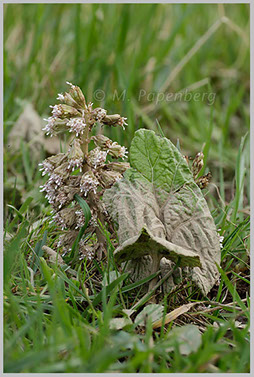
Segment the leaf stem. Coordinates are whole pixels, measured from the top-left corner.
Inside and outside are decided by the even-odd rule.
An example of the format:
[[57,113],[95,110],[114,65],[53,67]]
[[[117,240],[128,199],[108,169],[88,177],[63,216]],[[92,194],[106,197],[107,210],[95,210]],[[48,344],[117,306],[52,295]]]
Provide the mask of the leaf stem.
[[159,281],[149,292],[134,305],[131,309],[135,310],[146,303],[152,296],[155,291],[167,280],[180,265],[181,259],[181,257],[179,257],[177,262],[173,268],[161,279]]

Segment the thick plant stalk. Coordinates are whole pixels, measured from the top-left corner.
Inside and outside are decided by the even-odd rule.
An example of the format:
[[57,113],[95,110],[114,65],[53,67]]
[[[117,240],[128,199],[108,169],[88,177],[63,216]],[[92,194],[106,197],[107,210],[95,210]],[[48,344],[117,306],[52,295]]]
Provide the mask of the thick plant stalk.
[[142,306],[151,298],[154,293],[167,279],[172,276],[173,272],[180,266],[181,262],[181,258],[180,256],[177,262],[173,268],[169,271],[166,274],[163,278],[159,280],[157,284],[154,285],[152,289],[148,291],[148,293],[139,300],[131,309],[133,310],[137,310],[138,308]]
[[[103,213],[99,204],[98,198],[96,198],[96,194],[95,194],[91,191],[88,195],[88,201],[91,208],[96,208],[97,218],[102,223],[100,224],[105,225],[105,219]],[[89,127],[87,127],[84,132],[82,140],[83,141],[82,148],[83,153],[84,151],[85,160],[83,166],[83,172],[91,171],[91,168],[86,162],[88,154],[88,148],[90,139],[89,136]],[[107,242],[107,241],[99,226],[97,226],[95,232],[96,230],[96,234],[98,241],[100,249],[101,251],[101,246],[106,254]],[[101,258],[101,252],[100,250],[99,253],[99,261]],[[84,114],[84,118],[86,118],[85,116]]]
[[[89,205],[90,204],[92,208],[96,208],[97,215],[97,219],[98,219],[104,227],[105,224],[105,218],[99,204],[98,200],[95,195],[95,194],[91,192],[90,195]],[[99,225],[96,228],[96,234],[98,241],[100,249],[102,245],[104,251],[106,255],[107,243],[107,241]],[[100,261],[101,257],[101,251],[98,258]]]
[[[81,146],[82,151],[84,152],[84,156],[87,157],[88,153],[89,137],[89,128],[87,127],[84,132],[84,134],[82,138],[83,144]],[[87,165],[86,163],[84,167]]]
[[[160,264],[161,256],[156,253],[157,254],[152,255],[152,265],[151,274],[156,273],[160,268]],[[157,275],[155,278],[150,281],[148,289],[148,292],[152,291],[158,280],[158,279]]]

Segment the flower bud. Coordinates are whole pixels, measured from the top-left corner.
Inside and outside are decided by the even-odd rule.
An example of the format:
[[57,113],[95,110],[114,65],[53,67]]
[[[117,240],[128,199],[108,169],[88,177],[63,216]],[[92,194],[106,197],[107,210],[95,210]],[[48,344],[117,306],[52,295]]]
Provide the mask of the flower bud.
[[93,191],[95,194],[97,190],[97,186],[99,185],[99,182],[96,177],[92,171],[88,171],[88,172],[84,174],[81,178],[80,186],[80,190],[82,193],[83,191],[85,196],[87,195],[89,191]]
[[184,159],[185,159],[188,166],[189,166],[189,157],[187,155],[183,155]]
[[212,176],[211,172],[208,172],[207,174],[201,177],[199,177],[197,181],[196,180],[196,184],[200,187],[198,188],[203,189],[210,183]]
[[107,115],[103,118],[102,122],[110,126],[119,126],[125,129],[124,125],[127,125],[126,120],[128,119],[124,117],[122,117],[118,114],[114,114],[112,115]]
[[71,87],[70,91],[69,92],[70,97],[77,103],[79,107],[84,108],[85,108],[86,104],[85,98],[83,93],[81,89],[79,87],[72,84],[68,82],[67,82]]
[[62,119],[66,117],[68,118],[80,115],[79,111],[74,108],[74,107],[64,104],[60,104],[58,105],[50,106],[52,109],[52,113],[53,117],[57,117]]
[[73,172],[76,168],[80,168],[80,172],[82,167],[84,158],[84,154],[80,146],[81,142],[77,139],[74,139],[73,143],[71,145],[69,150],[68,151],[68,160],[69,166],[68,164],[68,169],[72,169]]
[[112,145],[113,141],[107,137],[102,134],[97,134],[99,135],[93,136],[91,138],[95,144],[103,150],[108,150],[111,145]]
[[53,117],[53,116],[47,119],[43,119],[48,122],[43,129],[44,130],[46,131],[46,135],[55,136],[59,133],[68,130],[68,128],[66,125],[66,124],[68,120],[66,119],[61,119],[57,117]]
[[38,165],[41,166],[40,171],[42,171],[42,175],[49,174],[49,175],[54,172],[52,171],[63,162],[66,158],[65,154],[63,153],[59,153],[59,154],[51,156],[46,159],[41,163]]
[[75,229],[78,229],[85,225],[85,217],[84,213],[82,209],[75,211],[76,219],[76,224]]
[[61,226],[62,231],[65,228],[71,228],[75,223],[75,208],[65,208],[60,211],[56,213],[53,217],[54,221],[60,226]]
[[130,164],[126,162],[109,162],[106,166],[105,164],[105,169],[107,169],[115,171],[123,174],[129,167],[130,169]]
[[44,185],[40,186],[41,188],[41,192],[45,191],[46,193],[45,197],[46,197],[51,205],[53,205],[55,201],[55,197],[57,192],[57,187],[54,182],[51,181],[53,180],[48,180]]
[[122,159],[126,158],[128,153],[127,149],[123,146],[120,146],[117,142],[113,142],[109,148],[108,151],[109,154],[115,158],[122,158]]
[[49,180],[51,180],[52,182],[56,182],[54,183],[59,186],[63,184],[64,181],[68,178],[70,174],[68,166],[69,166],[69,164],[66,160],[66,162],[64,162],[55,169],[51,175]]
[[193,161],[192,168],[192,172],[195,179],[198,175],[203,166],[203,160],[204,156],[202,152],[198,152]]
[[105,109],[101,108],[96,108],[93,110],[93,114],[96,121],[98,121],[102,123],[104,118],[107,114],[107,111]]
[[81,260],[86,259],[90,261],[93,260],[93,259],[95,255],[94,246],[88,245],[86,244],[84,240],[81,240],[79,243],[79,252],[80,256],[79,260]]
[[74,195],[79,193],[79,188],[77,188],[66,186],[61,186],[57,191],[55,194],[54,199],[54,203],[52,204],[53,208],[57,210],[71,203],[71,202],[74,198]]
[[95,148],[89,152],[87,159],[87,163],[91,166],[95,168],[96,169],[98,165],[99,166],[103,165],[106,160],[107,155],[107,151],[103,151],[98,147]]
[[65,91],[64,95],[62,94],[58,94],[58,95],[57,99],[60,100],[60,101],[65,103],[65,104],[75,108],[79,108],[80,106],[78,104],[73,98],[70,93],[66,92]]
[[98,178],[100,181],[103,187],[108,188],[110,188],[114,183],[118,181],[122,178],[122,174],[116,171],[107,170],[103,170],[101,169],[98,173]]
[[73,118],[68,121],[67,126],[68,128],[69,126],[69,132],[74,132],[76,135],[77,138],[81,133],[82,135],[84,131],[87,126],[87,125],[84,119],[80,117],[78,118]]
[[70,186],[71,187],[78,187],[80,186],[81,176],[79,175],[71,175],[71,177],[70,175],[66,181],[66,185]]
[[74,242],[77,237],[78,233],[78,231],[72,230],[60,235],[60,236],[58,240],[57,247],[63,247],[64,252],[66,253],[69,251],[71,251],[71,246],[72,246]]

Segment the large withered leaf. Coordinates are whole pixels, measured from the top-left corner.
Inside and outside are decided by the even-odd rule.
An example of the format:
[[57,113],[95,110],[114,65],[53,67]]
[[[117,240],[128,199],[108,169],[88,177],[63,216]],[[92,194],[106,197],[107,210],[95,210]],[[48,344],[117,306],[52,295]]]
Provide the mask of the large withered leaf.
[[20,142],[21,140],[27,143],[31,149],[34,155],[38,157],[41,153],[42,145],[46,152],[50,154],[56,154],[60,152],[59,140],[60,139],[54,136],[52,137],[45,137],[44,133],[42,129],[44,126],[45,121],[43,122],[36,110],[31,103],[27,103],[24,107],[23,111],[13,126],[8,136],[8,144],[11,152],[15,152],[20,149]]
[[220,245],[215,225],[206,202],[200,189],[195,183],[191,172],[184,158],[174,145],[167,139],[158,136],[152,131],[142,129],[136,132],[130,148],[130,160],[132,168],[126,171],[123,179],[115,184],[111,189],[106,191],[103,198],[110,214],[118,228],[119,246],[115,253],[115,257],[120,260],[125,258],[127,253],[131,259],[140,258],[144,249],[160,253],[168,259],[175,261],[177,254],[181,256],[182,266],[187,265],[193,267],[190,274],[205,295],[211,289],[218,277],[218,272],[216,264],[220,264]]

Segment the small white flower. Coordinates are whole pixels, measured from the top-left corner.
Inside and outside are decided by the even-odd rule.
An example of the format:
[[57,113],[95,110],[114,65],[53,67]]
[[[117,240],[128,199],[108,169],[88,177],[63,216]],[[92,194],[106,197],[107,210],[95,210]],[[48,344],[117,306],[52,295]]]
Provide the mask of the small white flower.
[[73,132],[76,133],[77,138],[81,133],[82,135],[86,127],[86,123],[85,123],[84,119],[80,118],[72,118],[72,119],[68,121],[67,126],[71,128],[70,129],[69,132]]
[[76,225],[75,229],[78,229],[82,227],[85,223],[85,216],[83,211],[82,210],[78,210],[75,212],[76,218]]
[[66,227],[66,225],[62,217],[61,216],[60,212],[56,213],[53,217],[54,221],[61,227],[61,230],[64,230]]
[[93,110],[92,105],[93,107],[93,103],[91,102],[89,102],[86,106],[87,111],[91,113]]
[[89,191],[93,191],[95,195],[97,191],[97,187],[99,184],[99,182],[93,174],[92,172],[88,172],[83,175],[81,179],[80,186],[81,192],[84,192],[85,197],[87,195]]
[[106,160],[107,155],[107,151],[104,151],[102,150],[98,147],[95,148],[89,152],[88,157],[88,163],[93,167],[96,169],[98,165],[99,166],[102,165]]
[[85,244],[85,243],[82,239],[79,243],[79,250],[80,256],[79,260],[88,259],[89,261],[93,260],[94,256],[95,256],[94,247]]
[[47,119],[43,119],[47,122],[48,122],[42,130],[45,130],[46,131],[46,135],[50,135],[51,137],[56,135],[56,132],[54,131],[55,121],[56,123],[56,118],[54,117],[50,117]]
[[80,168],[80,172],[82,171],[82,167],[84,158],[84,154],[81,147],[81,141],[77,139],[73,139],[75,140],[72,142],[68,151],[68,169],[72,169],[73,172],[75,169],[76,168]]
[[67,202],[68,198],[65,192],[63,191],[59,191],[56,196],[55,198],[55,202],[58,202],[59,203],[58,208],[59,209],[61,209],[63,205]]
[[53,192],[51,193],[55,192],[55,187],[51,184],[53,183],[48,180],[44,185],[40,186],[41,188],[40,192],[46,191],[46,193]]
[[92,215],[91,219],[90,220],[90,224],[94,226],[95,227],[99,226],[98,225],[98,223],[96,217]]
[[65,98],[63,94],[61,93],[59,93],[56,99],[62,102],[63,102]]
[[109,148],[108,150],[109,154],[110,154],[116,158],[123,158],[121,159],[127,158],[128,151],[127,150],[124,146],[120,146],[117,142],[113,142]]
[[71,169],[73,171],[78,168],[80,169],[80,173],[82,171],[83,159],[84,158],[79,158],[81,159],[73,159],[68,161],[69,165],[68,164],[68,169]]
[[62,185],[63,183],[63,177],[61,175],[54,173],[52,173],[50,177],[48,182],[51,184],[55,184],[55,188],[57,188],[57,187]]
[[69,228],[74,225],[75,221],[75,210],[72,208],[65,208],[53,215],[53,219],[60,227],[61,225],[62,230],[66,228]]
[[61,105],[53,105],[55,106],[50,106],[51,109],[52,107],[52,113],[53,117],[57,117],[62,116],[63,113]]
[[45,196],[46,198],[50,204],[54,204],[55,203],[56,191],[56,186],[51,183],[53,182],[47,181],[43,186],[39,186],[41,187],[41,190],[39,191],[44,192],[45,190],[46,194]]
[[61,248],[59,247],[63,246],[63,235],[60,235],[60,236],[57,243],[57,248]]
[[97,112],[96,117],[99,122],[101,122],[104,117],[106,116],[107,112],[105,109],[101,108],[97,110]]
[[128,155],[127,157],[128,153],[127,149],[123,146],[122,145],[120,152],[119,157],[123,159],[128,157]]
[[49,175],[53,172],[54,168],[54,166],[47,160],[42,161],[44,162],[37,164],[42,167],[38,170],[42,171],[42,176],[47,175],[45,174],[49,174]]
[[121,117],[118,123],[120,127],[121,126],[123,129],[124,131],[125,129],[125,124],[127,127],[128,123],[126,122],[127,118],[125,117]]
[[70,82],[66,81],[66,84],[70,85],[73,89],[75,86],[76,85],[74,85]]

